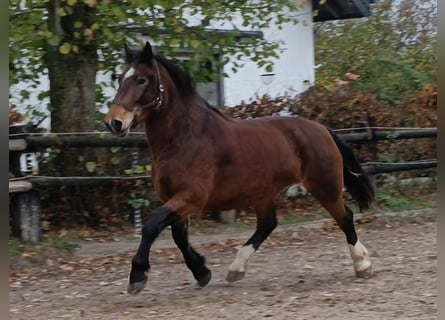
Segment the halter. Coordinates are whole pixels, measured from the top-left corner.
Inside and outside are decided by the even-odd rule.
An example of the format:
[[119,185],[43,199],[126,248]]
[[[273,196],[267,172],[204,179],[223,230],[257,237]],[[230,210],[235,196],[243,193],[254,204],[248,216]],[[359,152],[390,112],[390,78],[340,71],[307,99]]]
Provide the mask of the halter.
[[[158,63],[155,58],[154,60],[154,64],[156,72],[156,81],[158,84],[159,95],[152,101],[144,105],[136,105],[142,110],[155,106],[155,111],[159,110],[163,102],[164,94],[165,89],[161,81],[161,75],[159,69]],[[111,104],[125,108],[127,111],[134,112],[134,110],[130,109],[130,107],[128,104],[114,101]]]

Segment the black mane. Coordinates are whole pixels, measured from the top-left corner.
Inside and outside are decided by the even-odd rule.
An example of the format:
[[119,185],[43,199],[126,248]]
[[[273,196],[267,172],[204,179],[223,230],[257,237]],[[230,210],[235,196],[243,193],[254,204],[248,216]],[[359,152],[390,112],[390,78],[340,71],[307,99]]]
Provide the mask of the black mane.
[[176,86],[179,91],[184,94],[192,94],[196,92],[194,83],[189,73],[185,70],[166,58],[162,56],[156,55],[154,58],[166,68],[170,76],[175,83]]
[[[189,72],[184,69],[176,64],[172,61],[160,55],[154,55],[154,59],[165,67],[170,76],[174,82],[178,91],[185,95],[198,94],[195,88],[195,84]],[[227,118],[225,114],[215,106],[211,105],[203,98],[206,107],[224,117]],[[142,50],[139,54],[139,59],[142,60]]]

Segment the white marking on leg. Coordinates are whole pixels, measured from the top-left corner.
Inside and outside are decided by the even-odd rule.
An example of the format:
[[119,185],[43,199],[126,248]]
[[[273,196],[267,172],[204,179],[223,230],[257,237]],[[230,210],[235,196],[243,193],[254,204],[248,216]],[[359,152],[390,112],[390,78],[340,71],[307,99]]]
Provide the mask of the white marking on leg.
[[353,245],[349,244],[350,252],[351,257],[353,261],[355,271],[358,272],[368,269],[371,265],[371,262],[369,258],[369,254],[367,250],[361,243],[358,239],[355,245]]
[[124,80],[132,76],[133,74],[134,76],[135,70],[133,67],[130,67],[128,71],[125,74],[123,78],[123,80]]
[[251,245],[246,245],[248,246],[243,246],[237,253],[235,258],[231,265],[229,267],[229,271],[233,271],[240,272],[242,273],[247,271],[247,263],[250,257],[255,251],[254,247]]

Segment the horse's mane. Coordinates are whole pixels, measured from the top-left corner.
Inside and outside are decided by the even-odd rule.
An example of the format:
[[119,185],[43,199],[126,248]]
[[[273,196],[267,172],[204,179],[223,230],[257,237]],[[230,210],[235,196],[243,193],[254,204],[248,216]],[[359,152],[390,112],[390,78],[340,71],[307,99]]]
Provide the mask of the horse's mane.
[[189,73],[185,70],[166,58],[156,54],[155,59],[164,66],[180,92],[184,94],[192,94],[196,93],[195,85]]
[[[165,67],[170,76],[174,82],[178,90],[183,94],[189,95],[190,94],[197,94],[194,82],[189,72],[179,66],[173,62],[164,57],[159,55],[155,55],[155,59]],[[223,112],[203,99],[205,102],[206,107],[224,117],[227,117]]]

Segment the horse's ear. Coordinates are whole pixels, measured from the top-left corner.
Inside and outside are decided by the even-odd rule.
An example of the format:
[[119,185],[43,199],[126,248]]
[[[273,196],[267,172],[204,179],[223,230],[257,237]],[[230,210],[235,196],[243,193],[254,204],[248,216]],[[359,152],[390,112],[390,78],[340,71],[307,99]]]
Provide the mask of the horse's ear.
[[130,63],[132,62],[134,55],[133,49],[132,51],[128,46],[127,43],[124,43],[124,49],[127,62]]
[[142,59],[148,64],[151,64],[153,58],[153,54],[151,45],[147,40],[143,49],[142,55]]

